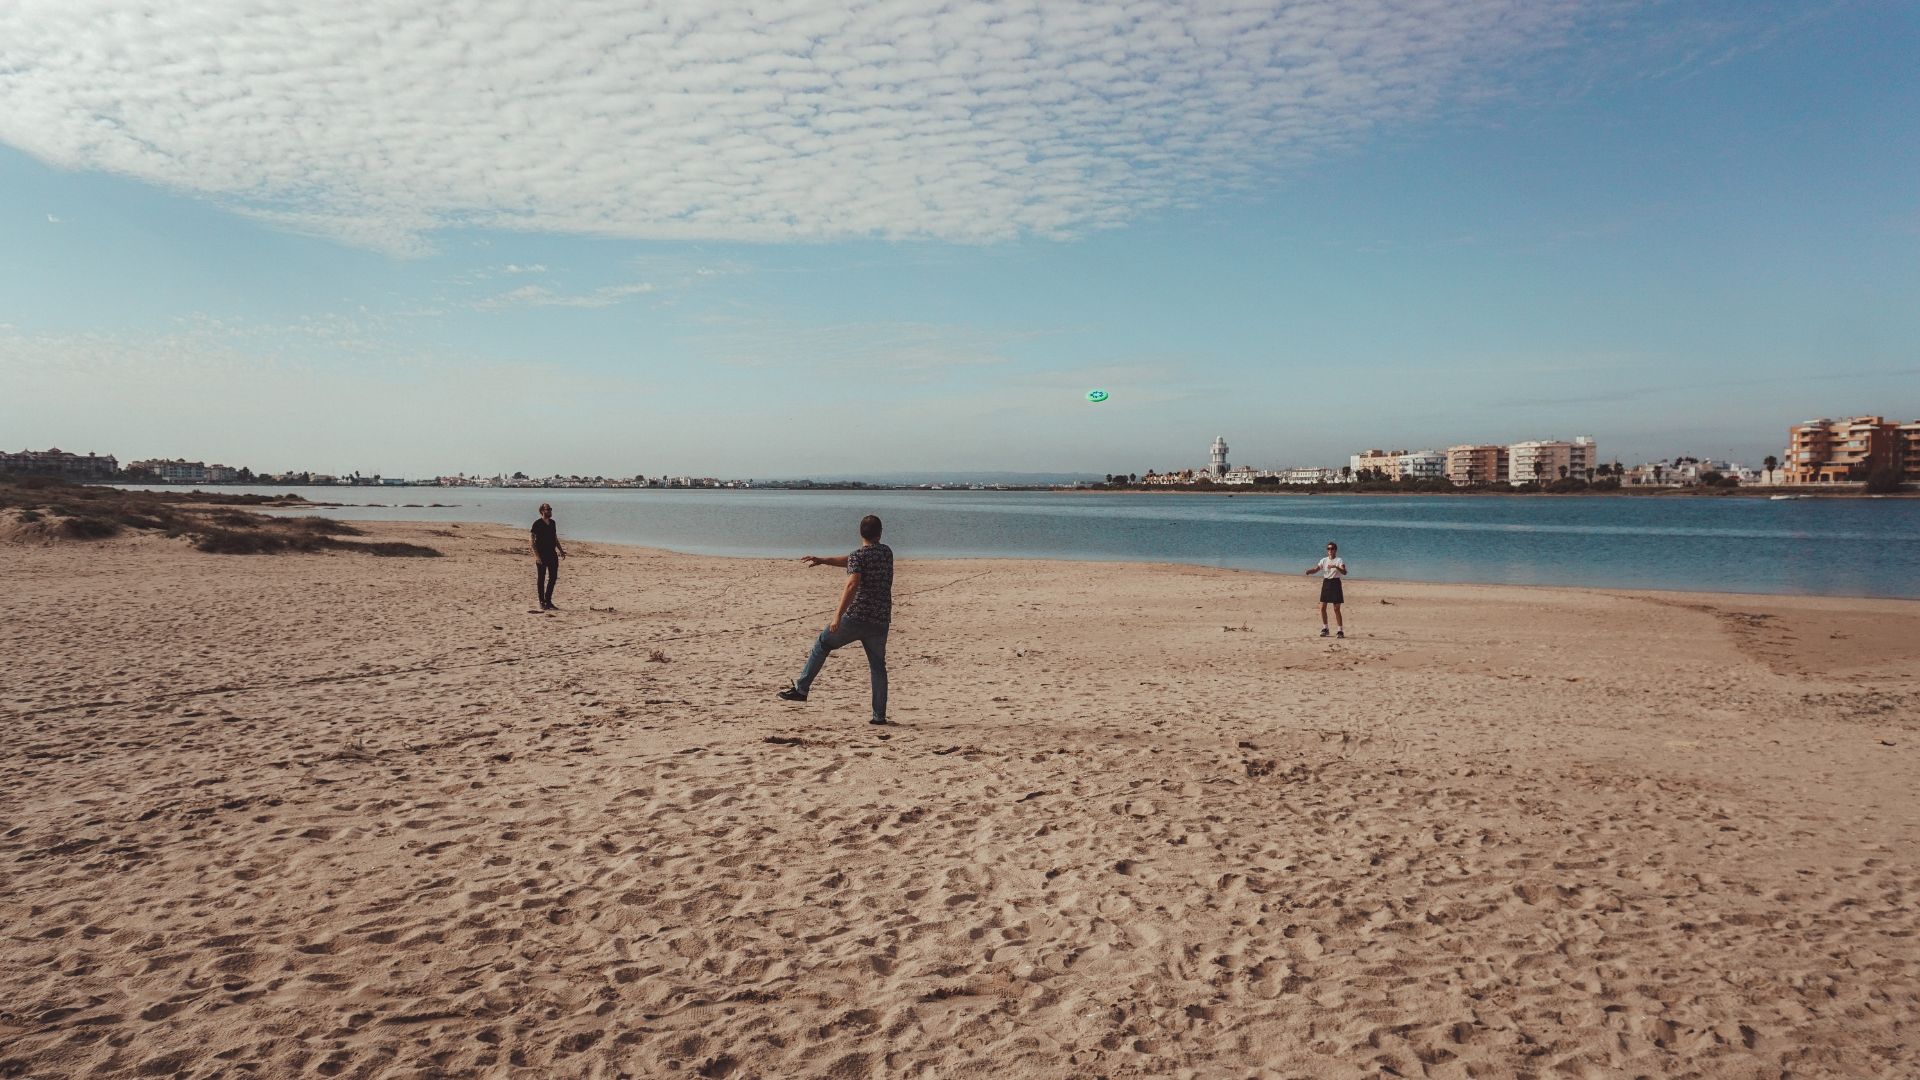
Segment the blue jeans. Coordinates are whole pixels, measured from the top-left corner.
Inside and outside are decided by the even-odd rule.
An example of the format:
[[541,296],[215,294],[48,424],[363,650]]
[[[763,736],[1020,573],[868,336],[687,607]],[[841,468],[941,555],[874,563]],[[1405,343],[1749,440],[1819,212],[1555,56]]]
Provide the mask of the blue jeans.
[[815,643],[804,669],[794,685],[803,693],[807,693],[831,652],[858,640],[862,644],[870,666],[873,719],[885,720],[888,694],[888,680],[885,655],[888,627],[843,617],[838,633],[823,628]]

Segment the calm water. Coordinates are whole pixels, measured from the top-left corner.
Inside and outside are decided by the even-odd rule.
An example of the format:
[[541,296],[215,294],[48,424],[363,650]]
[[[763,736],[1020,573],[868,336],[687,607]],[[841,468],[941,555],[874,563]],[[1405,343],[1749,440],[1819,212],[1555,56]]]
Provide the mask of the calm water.
[[[1770,500],[1749,498],[1638,498],[1104,495],[1013,492],[559,491],[296,488],[309,499],[378,503],[322,511],[343,519],[467,520],[529,525],[541,500],[553,502],[563,537],[633,543],[695,553],[768,556],[839,552],[856,545],[856,520],[869,511],[884,517],[887,540],[903,558],[976,557],[1160,561],[1297,573],[1316,561],[1328,539],[1337,541],[1356,578],[1907,597],[1920,597],[1920,500]],[[433,502],[458,504],[435,509],[398,504]]]

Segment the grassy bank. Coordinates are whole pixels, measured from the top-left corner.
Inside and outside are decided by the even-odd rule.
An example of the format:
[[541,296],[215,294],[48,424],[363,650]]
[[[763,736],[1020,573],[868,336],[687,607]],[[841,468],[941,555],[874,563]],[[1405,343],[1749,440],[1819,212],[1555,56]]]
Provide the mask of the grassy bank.
[[365,534],[352,525],[319,517],[275,517],[252,512],[245,507],[302,505],[305,501],[293,495],[229,494],[161,492],[75,484],[49,477],[0,475],[0,512],[8,512],[23,535],[86,541],[142,534],[184,539],[198,550],[213,554],[266,554],[347,551],[388,557],[433,557],[442,554],[434,548],[410,543],[354,541],[346,538]]

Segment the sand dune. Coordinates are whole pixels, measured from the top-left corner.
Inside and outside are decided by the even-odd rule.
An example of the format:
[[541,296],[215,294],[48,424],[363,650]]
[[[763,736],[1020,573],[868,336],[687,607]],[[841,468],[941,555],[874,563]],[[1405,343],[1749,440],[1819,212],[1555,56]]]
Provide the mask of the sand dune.
[[1905,602],[1349,583],[1350,641],[1314,638],[1311,579],[1173,567],[901,560],[893,654],[896,728],[868,727],[864,662],[838,654],[804,706],[775,702],[839,585],[835,571],[573,543],[552,616],[529,613],[533,584],[517,530],[382,525],[386,537],[434,544],[450,558],[211,557],[156,543],[11,547],[0,646],[6,788],[0,791],[0,1076],[1372,1077],[1920,1076],[1920,803],[1920,605]]

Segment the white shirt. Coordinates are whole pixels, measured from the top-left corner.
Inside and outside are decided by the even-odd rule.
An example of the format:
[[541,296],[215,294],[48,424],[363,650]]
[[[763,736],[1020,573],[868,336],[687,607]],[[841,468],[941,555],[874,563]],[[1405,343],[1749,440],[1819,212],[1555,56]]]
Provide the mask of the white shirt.
[[1344,576],[1346,572],[1344,560],[1337,557],[1323,557],[1317,564],[1322,573],[1323,578],[1332,579]]

